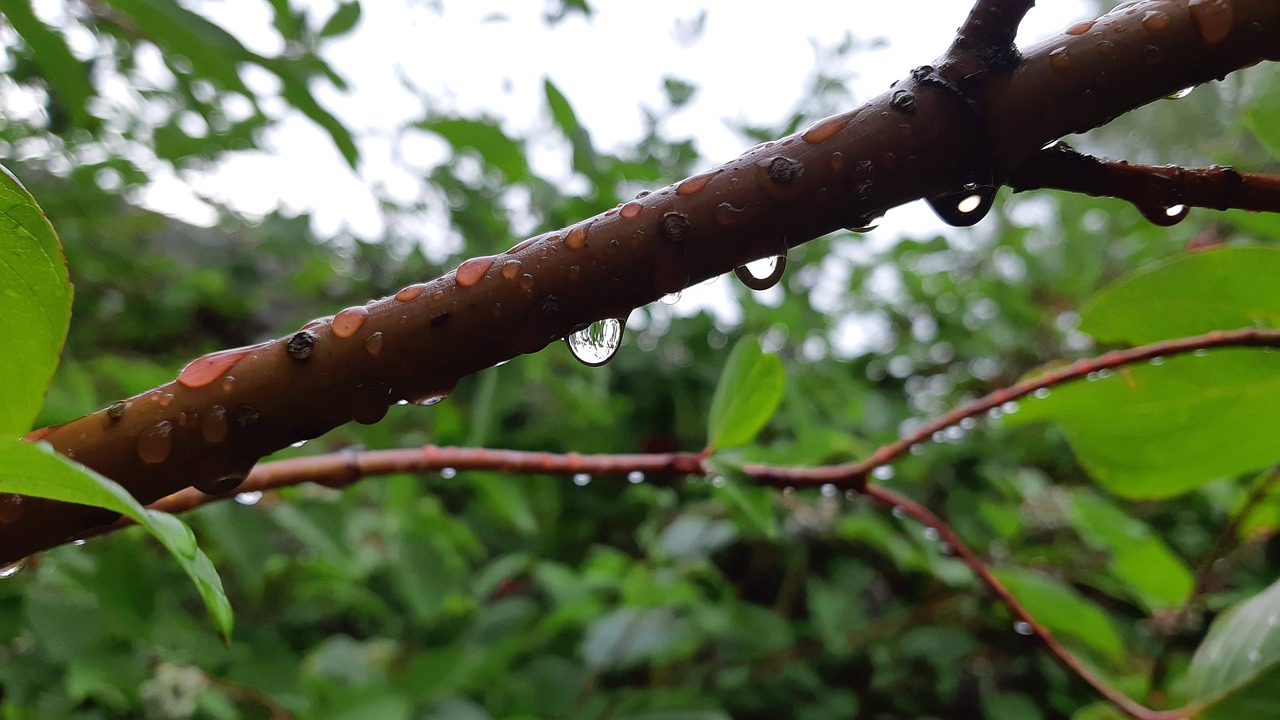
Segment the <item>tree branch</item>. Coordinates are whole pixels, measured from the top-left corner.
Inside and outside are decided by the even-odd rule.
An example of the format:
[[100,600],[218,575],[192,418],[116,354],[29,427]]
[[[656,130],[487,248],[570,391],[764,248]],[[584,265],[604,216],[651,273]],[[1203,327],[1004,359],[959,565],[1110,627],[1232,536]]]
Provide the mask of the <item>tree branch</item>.
[[1036,0],[977,0],[945,56],[937,63],[944,77],[963,86],[990,71],[1011,70],[1019,62],[1019,55],[1014,43],[1018,28],[1027,12],[1034,6]]
[[1133,203],[1151,223],[1163,226],[1173,225],[1185,218],[1191,206],[1220,210],[1238,209],[1262,212],[1280,212],[1280,176],[1238,172],[1231,167],[1189,168],[1132,164],[1122,161],[1108,161],[1080,153],[1064,143],[1059,143],[1033,155],[1009,175],[1008,183],[1016,193],[1036,189],[1057,189],[1097,196],[1115,197]]
[[[957,102],[953,90],[919,82],[911,100],[882,94],[861,108],[821,121],[803,132],[757,147],[724,165],[562,230],[529,239],[500,256],[468,259],[455,273],[313,323],[291,335],[257,346],[205,356],[185,368],[177,380],[86,417],[30,435],[120,483],[145,504],[192,485],[220,494],[240,482],[259,458],[299,440],[312,438],[349,421],[376,423],[399,398],[427,401],[447,394],[460,378],[522,353],[530,353],[590,322],[622,316],[669,293],[842,227],[864,226],[866,218],[913,199],[959,190],[969,178],[975,145],[997,179],[1065,133],[1092,127],[1154,99],[1266,59],[1280,58],[1280,4],[1270,0],[1232,0],[1230,20],[1209,34],[1183,1],[1154,3],[1172,17],[1157,37],[1143,27],[1141,13],[1111,13],[1087,33],[1059,36],[1026,51],[1015,72],[987,75],[976,106]],[[0,524],[0,564],[16,560],[104,522],[99,510],[31,499],[17,517]]]

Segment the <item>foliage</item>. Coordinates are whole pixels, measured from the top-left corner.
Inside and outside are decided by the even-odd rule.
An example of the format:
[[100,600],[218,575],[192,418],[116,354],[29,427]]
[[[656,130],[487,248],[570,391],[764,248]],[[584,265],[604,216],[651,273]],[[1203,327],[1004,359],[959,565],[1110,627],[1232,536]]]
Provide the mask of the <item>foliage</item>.
[[[155,541],[133,530],[49,552],[0,587],[3,717],[625,718],[631,720],[895,717],[1104,718],[1090,691],[1054,664],[934,535],[857,497],[753,488],[734,471],[743,460],[812,465],[857,459],[928,418],[1043,367],[1107,347],[1227,327],[1273,325],[1275,216],[1200,212],[1171,230],[1152,227],[1120,201],[1045,194],[1001,198],[991,217],[972,231],[874,244],[842,232],[793,249],[783,287],[757,295],[731,284],[741,321],[659,303],[633,313],[625,345],[607,367],[583,368],[558,346],[481,373],[434,408],[397,407],[376,427],[346,427],[280,457],[348,448],[456,444],[587,453],[719,449],[720,480],[591,478],[585,484],[475,472],[370,480],[340,492],[312,486],[205,507],[189,517],[236,610],[236,637],[224,647],[201,618],[199,596]],[[3,125],[3,158],[54,218],[76,289],[70,337],[37,424],[56,424],[166,380],[196,353],[241,344],[438,273],[462,256],[431,257],[402,230],[377,243],[311,236],[306,217],[224,218],[216,228],[193,228],[122,201],[151,174],[128,148],[153,147],[156,160],[179,168],[252,146],[273,119],[239,82],[235,62],[254,64],[281,78],[283,100],[323,126],[351,160],[349,131],[312,99],[311,83],[341,81],[323,59],[323,44],[360,22],[354,2],[321,19],[273,1],[275,30],[294,52],[262,57],[179,4],[134,0],[75,5],[60,27],[6,4],[6,84],[38,94],[46,112]],[[1255,473],[1280,459],[1267,446],[1271,354],[1221,350],[1076,383],[947,434],[900,462],[888,483],[932,507],[997,568],[1014,593],[1116,685],[1143,697],[1158,657],[1169,656],[1173,701],[1227,698],[1214,712],[1233,717],[1274,696],[1272,639],[1280,498]],[[537,230],[555,228],[688,172],[697,158],[691,142],[664,137],[656,120],[640,147],[615,153],[596,147],[563,91],[547,80],[544,112],[587,188],[566,192],[530,162],[532,137],[512,137],[496,118],[425,111],[415,129],[439,136],[452,152],[429,176],[468,255],[500,251],[522,226],[503,192],[527,192]],[[1259,162],[1259,147],[1275,147],[1280,87],[1247,73],[1085,138],[1121,158],[1182,152],[1187,144],[1208,156],[1167,158],[1275,172],[1280,154]],[[95,58],[141,88],[139,57],[158,46],[170,81],[142,98],[168,109],[150,126],[141,112],[96,112],[94,76],[65,40],[77,23],[97,30]],[[1264,491],[1219,560],[1215,535],[1256,486]],[[48,342],[39,342],[37,372],[3,389],[38,397],[53,366]],[[223,117],[238,93],[254,108],[241,120]],[[566,2],[548,18],[592,12],[586,3]],[[1192,240],[1230,245],[1210,252],[1182,252]],[[191,112],[211,129],[192,141]],[[852,328],[867,328],[868,342],[848,343]],[[1203,602],[1180,611],[1195,588]]]

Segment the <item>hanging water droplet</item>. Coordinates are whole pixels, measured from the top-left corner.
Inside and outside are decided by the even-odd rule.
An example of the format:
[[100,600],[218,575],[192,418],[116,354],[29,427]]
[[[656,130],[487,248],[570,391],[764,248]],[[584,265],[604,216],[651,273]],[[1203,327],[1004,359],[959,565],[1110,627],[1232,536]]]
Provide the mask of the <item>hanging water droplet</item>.
[[907,515],[905,508],[902,506],[894,506],[891,513],[895,518],[902,519],[906,517]]
[[929,205],[944,222],[957,227],[967,227],[975,224],[984,218],[991,208],[995,195],[995,188],[988,185],[973,185],[956,192],[944,194],[928,199]]
[[1186,87],[1167,96],[1167,99],[1177,100],[1182,99],[1190,95],[1194,88],[1192,87]]
[[136,448],[140,459],[147,464],[159,464],[168,458],[173,444],[173,423],[164,419],[145,431],[139,437]]
[[454,479],[457,475],[457,470],[452,467],[445,467],[440,470],[440,474],[443,479]]
[[940,535],[938,530],[933,527],[925,527],[922,532],[923,537],[928,541],[935,542],[939,539]]
[[448,398],[449,392],[436,392],[411,400],[413,404],[424,407],[429,407],[437,404]]
[[616,353],[622,341],[623,325],[618,318],[609,318],[592,323],[587,327],[577,330],[565,338],[566,343],[574,357],[585,365],[593,367],[604,365],[610,361]]
[[736,276],[744,285],[753,290],[760,291],[766,290],[777,284],[782,277],[786,266],[786,255],[778,255],[759,259],[736,268],[734,272]]
[[300,440],[290,444],[290,448],[302,448],[307,444],[308,440]]
[[681,298],[681,291],[665,294],[661,299],[661,302],[668,305],[673,305],[679,302]]
[[872,477],[877,480],[882,481],[893,479],[895,472],[893,467],[889,465],[882,465],[872,470]]
[[1050,397],[1051,391],[1047,388],[1039,388],[1033,392],[1034,398],[1039,399],[1044,399]]
[[202,480],[193,484],[195,488],[204,494],[213,496],[224,495],[231,492],[241,485],[245,479],[245,475],[233,473],[212,479]]
[[25,566],[27,560],[23,559],[0,568],[0,579],[8,579],[20,573]]
[[835,497],[838,493],[838,489],[834,484],[826,483],[821,486],[820,492],[823,497]]
[[856,219],[846,229],[852,232],[859,233],[867,233],[875,230],[883,220],[883,215],[876,213],[872,213]]
[[237,503],[247,506],[252,506],[257,504],[261,500],[263,495],[262,491],[250,491],[238,493],[234,498]]
[[638,470],[629,471],[627,478],[628,482],[632,484],[639,484],[644,482],[645,476],[643,472]]
[[591,481],[591,475],[587,473],[575,473],[572,478],[574,485],[581,487],[588,485]]
[[1030,636],[1033,632],[1030,624],[1024,621],[1019,621],[1014,624],[1014,629],[1017,634],[1024,636]]
[[72,542],[72,546],[82,546],[86,544],[87,540],[82,538],[81,539],[77,539]]

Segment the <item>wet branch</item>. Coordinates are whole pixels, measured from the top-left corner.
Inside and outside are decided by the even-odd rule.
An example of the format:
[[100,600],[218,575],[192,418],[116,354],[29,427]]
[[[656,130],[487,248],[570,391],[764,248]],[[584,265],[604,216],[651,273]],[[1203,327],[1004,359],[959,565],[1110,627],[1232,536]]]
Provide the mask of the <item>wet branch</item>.
[[1095,196],[1114,197],[1131,202],[1153,224],[1170,227],[1185,218],[1191,206],[1218,210],[1235,209],[1263,212],[1280,212],[1280,176],[1238,172],[1231,167],[1185,168],[1174,166],[1153,166],[1106,160],[1080,153],[1064,143],[1058,143],[1031,156],[1009,176],[1008,183],[1016,193],[1037,189],[1058,189]]
[[[820,121],[804,131],[752,149],[728,163],[561,230],[526,240],[502,255],[467,259],[456,272],[316,321],[274,341],[198,358],[169,383],[82,418],[29,435],[122,484],[144,504],[193,486],[219,495],[241,484],[261,457],[349,422],[375,423],[401,398],[426,404],[448,394],[458,379],[520,354],[534,352],[594,321],[625,317],[632,309],[761,257],[770,256],[839,228],[862,226],[886,209],[923,197],[950,197],[975,175],[974,158],[997,181],[1044,146],[1066,134],[1099,125],[1147,102],[1267,59],[1280,59],[1280,4],[1272,0],[1232,0],[1230,16],[1209,27],[1182,3],[1160,3],[1171,18],[1157,36],[1144,29],[1142,13],[1112,12],[1083,33],[1058,35],[1024,51],[1015,72],[988,73],[961,97],[925,74],[910,96],[888,92],[857,109]],[[0,523],[0,563],[12,562],[104,523],[99,510],[32,499],[16,517]],[[1030,3],[989,0],[974,9],[978,19],[1001,7],[1004,21],[974,34],[986,47],[1003,41],[1017,24],[1008,19]]]
[[961,84],[979,77],[986,72],[1012,69],[1017,64],[1019,56],[1014,43],[1018,28],[1027,12],[1034,6],[1036,0],[977,0],[947,53],[939,62],[939,67],[948,79]]

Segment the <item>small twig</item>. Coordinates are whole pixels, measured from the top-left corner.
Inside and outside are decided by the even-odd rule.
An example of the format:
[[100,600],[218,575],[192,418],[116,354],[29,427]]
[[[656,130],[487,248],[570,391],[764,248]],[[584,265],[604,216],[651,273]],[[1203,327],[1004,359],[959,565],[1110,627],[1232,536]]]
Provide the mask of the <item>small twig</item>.
[[1019,57],[1014,42],[1021,21],[1034,4],[1034,0],[977,0],[948,51],[939,64],[940,69],[949,80],[962,84],[989,71],[1010,68],[1017,63]]
[[1108,196],[1123,199],[1135,205],[1150,222],[1163,226],[1171,226],[1185,218],[1189,207],[1199,207],[1219,210],[1236,209],[1264,212],[1280,212],[1280,176],[1238,172],[1231,167],[1185,168],[1174,166],[1152,166],[1105,160],[1080,153],[1064,143],[1058,143],[1035,154],[1011,173],[1006,183],[1016,192],[1038,189],[1057,189],[1097,196]]
[[1027,610],[1016,597],[994,574],[986,562],[967,546],[948,524],[923,505],[879,485],[869,484],[861,491],[887,507],[898,511],[937,531],[940,539],[950,545],[953,551],[971,570],[1006,606],[1014,616],[1020,619],[1066,669],[1080,677],[1106,699],[1137,720],[1176,720],[1185,716],[1184,711],[1155,711],[1143,706],[1109,685],[1106,681],[1096,674],[1080,659],[1059,642],[1056,637]]

